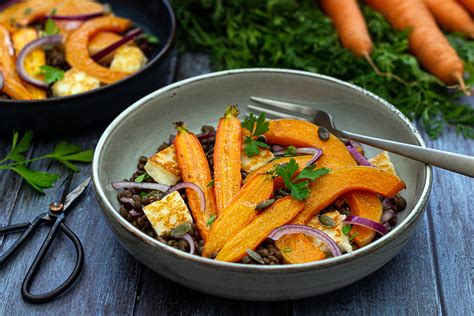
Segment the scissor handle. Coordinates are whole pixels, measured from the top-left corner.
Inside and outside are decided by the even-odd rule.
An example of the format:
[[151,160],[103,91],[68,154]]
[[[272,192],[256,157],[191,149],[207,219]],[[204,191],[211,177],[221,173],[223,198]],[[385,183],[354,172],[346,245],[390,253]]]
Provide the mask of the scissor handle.
[[37,216],[31,223],[29,222],[18,224],[0,227],[0,235],[9,234],[7,233],[12,233],[24,230],[24,231],[21,235],[7,251],[0,256],[0,268],[4,265],[8,259],[12,257],[23,245],[28,239],[31,235],[35,228],[40,224],[42,220],[40,216]]
[[[33,303],[43,303],[51,301],[64,293],[71,287],[80,274],[84,263],[84,251],[81,243],[79,239],[62,221],[64,218],[64,214],[61,217],[57,219],[50,231],[33,262],[22,284],[21,293],[23,298],[27,301]],[[52,243],[60,228],[74,245],[76,252],[76,261],[75,266],[72,272],[64,282],[56,288],[46,293],[40,294],[34,294],[30,292],[30,287],[44,258]]]

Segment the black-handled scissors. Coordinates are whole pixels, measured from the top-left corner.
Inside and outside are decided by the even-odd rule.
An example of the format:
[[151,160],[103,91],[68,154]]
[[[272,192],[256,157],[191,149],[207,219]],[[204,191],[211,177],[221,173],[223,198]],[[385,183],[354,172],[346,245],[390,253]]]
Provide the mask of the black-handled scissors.
[[[69,189],[72,181],[72,173],[67,177],[65,188],[62,194],[60,201],[52,202],[49,207],[49,211],[39,215],[31,222],[23,223],[0,227],[0,235],[24,231],[20,237],[15,242],[4,254],[0,256],[0,268],[24,245],[28,238],[32,236],[33,231],[43,223],[52,226],[48,234],[25,277],[22,284],[21,293],[23,298],[27,301],[33,303],[44,303],[52,300],[66,292],[73,284],[80,274],[84,263],[84,251],[81,242],[77,237],[64,222],[66,212],[74,201],[84,192],[90,182],[90,177],[83,181],[79,186],[69,193]],[[59,230],[61,230],[72,242],[75,248],[76,254],[76,261],[74,269],[67,279],[60,285],[56,288],[46,293],[40,294],[34,294],[30,292],[30,286],[48,250],[52,244]]]

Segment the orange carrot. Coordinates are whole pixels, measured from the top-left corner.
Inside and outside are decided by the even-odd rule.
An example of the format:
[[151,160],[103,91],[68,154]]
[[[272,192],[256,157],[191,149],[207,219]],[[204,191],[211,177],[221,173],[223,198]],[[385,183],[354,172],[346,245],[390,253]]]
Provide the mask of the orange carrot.
[[470,13],[470,14],[474,15],[474,0],[458,0]]
[[237,193],[240,189],[242,180],[241,173],[241,147],[242,129],[240,120],[237,117],[239,113],[237,106],[229,106],[226,111],[224,117],[220,119],[217,130],[213,159],[214,163],[214,190],[216,198],[217,210],[219,215]]
[[366,24],[356,0],[321,0],[320,3],[324,10],[332,20],[344,47],[352,51],[355,55],[363,57],[369,56],[371,54],[373,46]]
[[447,30],[451,32],[459,32],[464,34],[470,37],[470,38],[474,38],[474,23],[468,11],[460,4],[454,0],[424,0],[425,4],[426,4],[438,23]]
[[400,30],[409,28],[411,31],[409,37],[409,43],[410,49],[424,67],[436,77],[448,85],[459,84],[460,88],[467,93],[466,87],[463,79],[464,69],[463,63],[436,24],[435,20],[422,0],[366,0],[366,3],[382,13],[396,29]]
[[195,222],[200,234],[205,242],[208,235],[210,227],[207,222],[216,215],[215,198],[213,188],[208,185],[211,180],[210,168],[206,156],[198,139],[193,133],[189,132],[183,122],[177,122],[176,127],[178,132],[175,139],[176,155],[178,164],[182,175],[183,181],[193,183],[200,187],[204,194],[206,201],[206,208],[204,212],[202,211],[198,194],[193,189],[186,189],[186,194],[193,218]]

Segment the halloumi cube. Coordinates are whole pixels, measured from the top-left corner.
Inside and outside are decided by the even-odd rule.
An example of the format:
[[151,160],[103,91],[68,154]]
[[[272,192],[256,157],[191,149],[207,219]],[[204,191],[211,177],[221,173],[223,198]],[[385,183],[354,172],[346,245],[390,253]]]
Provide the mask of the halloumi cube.
[[371,164],[375,166],[375,167],[387,172],[397,175],[396,172],[395,168],[392,162],[391,161],[387,151],[384,151],[378,155],[368,159]]
[[257,169],[273,160],[275,158],[273,154],[269,149],[261,148],[260,149],[260,153],[252,157],[248,157],[245,152],[245,151],[242,150],[241,159],[241,169],[248,173],[249,173]]
[[175,146],[171,145],[150,157],[145,165],[145,171],[157,182],[163,184],[169,185],[173,185],[177,183],[181,178],[181,173],[176,159],[176,155]]
[[[352,248],[351,244],[347,235],[342,232],[343,223],[342,223],[346,216],[340,214],[337,210],[332,212],[325,213],[323,214],[331,218],[332,218],[335,224],[333,227],[329,227],[322,225],[317,215],[306,224],[309,226],[319,230],[325,233],[334,240],[339,247],[342,252],[352,252]],[[308,236],[313,242],[313,244],[327,254],[331,255],[330,250],[318,239]]]
[[147,59],[145,55],[140,48],[133,46],[121,46],[116,52],[110,65],[110,69],[130,74],[136,72],[140,69],[147,63]]
[[160,200],[158,200],[142,208],[147,218],[158,236],[162,236],[170,233],[176,227],[181,224],[188,223],[193,223],[192,217],[185,202],[177,191],[174,192],[164,197]]
[[67,96],[85,92],[90,90],[95,89],[100,87],[100,81],[96,78],[86,73],[79,70],[73,68],[64,73],[64,77],[56,82],[52,87],[53,92],[55,96]]

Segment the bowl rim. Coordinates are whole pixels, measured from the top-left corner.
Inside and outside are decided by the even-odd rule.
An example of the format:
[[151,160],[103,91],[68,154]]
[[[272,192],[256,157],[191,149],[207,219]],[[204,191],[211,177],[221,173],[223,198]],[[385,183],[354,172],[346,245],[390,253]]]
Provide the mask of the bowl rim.
[[93,96],[96,92],[107,91],[131,79],[136,77],[149,70],[150,67],[163,60],[170,50],[174,41],[176,32],[176,19],[174,11],[168,0],[158,0],[162,1],[170,17],[170,23],[171,29],[164,46],[162,48],[145,66],[138,71],[115,82],[102,86],[98,88],[69,96],[57,97],[53,97],[45,99],[25,100],[13,100],[9,99],[1,100],[2,106],[29,106],[33,105],[38,106],[38,104],[43,105],[64,101],[67,101],[85,97]]
[[298,70],[274,68],[243,68],[209,73],[179,81],[159,89],[142,98],[123,111],[106,129],[98,141],[94,155],[92,170],[93,184],[96,192],[96,196],[103,212],[107,213],[123,227],[129,233],[139,238],[145,243],[179,259],[192,263],[222,270],[231,270],[237,272],[258,272],[263,273],[300,272],[314,269],[332,267],[347,263],[374,252],[396,239],[408,230],[412,225],[416,224],[418,219],[425,209],[432,186],[432,166],[425,164],[425,170],[426,174],[420,198],[405,219],[386,235],[364,247],[337,257],[313,262],[283,265],[251,265],[218,261],[194,255],[181,251],[162,243],[140,231],[120,215],[108,200],[99,180],[99,165],[103,149],[108,141],[108,137],[121,123],[125,118],[150,100],[167,92],[185,85],[208,79],[250,73],[267,73],[286,74],[302,76],[318,79],[358,91],[373,99],[393,112],[410,130],[421,147],[426,147],[424,140],[417,129],[404,114],[387,101],[364,89],[355,85],[329,76]]

